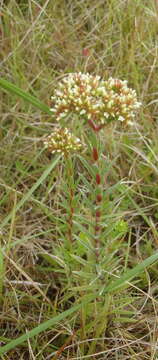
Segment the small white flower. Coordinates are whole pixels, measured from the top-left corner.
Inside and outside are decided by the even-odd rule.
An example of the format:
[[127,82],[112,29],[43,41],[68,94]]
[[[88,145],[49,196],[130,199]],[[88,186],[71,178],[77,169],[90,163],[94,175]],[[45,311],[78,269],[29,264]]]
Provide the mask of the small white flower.
[[83,108],[80,112],[80,115],[84,115],[86,112],[85,108],[84,110]]
[[123,116],[119,116],[118,119],[119,121],[123,122],[125,120]]
[[106,112],[104,112],[105,119],[106,118],[110,117],[108,116],[110,115]]

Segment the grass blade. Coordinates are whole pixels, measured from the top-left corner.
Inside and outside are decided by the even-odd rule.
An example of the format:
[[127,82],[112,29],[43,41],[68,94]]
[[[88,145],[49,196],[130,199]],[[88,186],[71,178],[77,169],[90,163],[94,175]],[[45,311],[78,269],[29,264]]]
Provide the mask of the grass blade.
[[51,112],[49,107],[40,101],[35,97],[31,95],[27,92],[26,92],[10,82],[6,80],[1,78],[0,81],[0,86],[4,89],[11,93],[20,97],[24,100],[25,100],[37,108],[50,115],[52,115],[52,112]]
[[[60,156],[57,156],[46,169],[39,179],[37,181],[32,187],[23,197],[18,203],[16,207],[17,208],[13,210],[15,211],[18,211],[24,204],[27,200],[29,200],[32,195],[34,192],[47,177],[49,174],[51,172],[58,162],[60,158]],[[11,211],[8,215],[3,221],[0,226],[1,229],[10,221],[13,215],[13,211]]]
[[[66,317],[79,310],[83,305],[82,303],[77,305],[76,305],[69,309],[43,323],[31,330],[16,339],[12,340],[12,341],[5,345],[0,348],[0,355],[2,355],[10,350],[15,348],[17,346],[39,334],[44,331],[50,328],[55,324],[60,321],[61,321],[66,318]],[[88,301],[89,303],[90,299],[86,301],[87,303]]]
[[116,290],[117,290],[122,287],[125,283],[129,281],[133,278],[137,276],[149,266],[154,263],[154,262],[158,260],[158,251],[157,253],[149,257],[143,261],[139,264],[134,267],[133,269],[129,270],[118,279],[114,281],[111,285],[107,286],[107,288],[105,288],[105,293],[110,293]]

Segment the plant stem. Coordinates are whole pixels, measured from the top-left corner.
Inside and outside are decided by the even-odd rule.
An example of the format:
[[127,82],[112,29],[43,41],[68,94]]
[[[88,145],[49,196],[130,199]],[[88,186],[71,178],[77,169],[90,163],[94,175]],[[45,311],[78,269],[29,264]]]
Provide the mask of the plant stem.
[[73,239],[73,221],[74,209],[73,205],[74,201],[74,187],[73,170],[73,166],[72,161],[67,155],[66,160],[66,173],[68,188],[68,201],[69,207],[67,219],[67,223],[68,231],[67,230],[69,246],[70,248],[72,247]]
[[95,251],[96,261],[99,262],[99,258],[101,239],[100,240],[101,230],[101,213],[102,193],[102,188],[100,170],[99,154],[98,147],[99,149],[98,138],[98,134],[97,136],[98,129],[94,129],[94,123],[93,126],[90,122],[90,125],[92,129],[95,136],[92,141],[94,140],[92,150],[92,155],[93,165],[95,165],[95,172],[94,187],[95,191],[94,206],[94,240],[93,240]]

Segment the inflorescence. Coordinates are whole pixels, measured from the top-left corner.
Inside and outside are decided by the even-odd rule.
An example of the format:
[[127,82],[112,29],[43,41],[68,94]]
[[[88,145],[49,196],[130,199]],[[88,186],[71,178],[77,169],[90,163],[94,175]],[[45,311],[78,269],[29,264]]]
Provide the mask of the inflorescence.
[[58,128],[56,127],[52,133],[44,139],[44,144],[47,149],[52,153],[59,152],[57,153],[61,153],[64,155],[69,154],[67,153],[74,152],[80,150],[81,150],[82,146],[80,139],[76,137],[66,128]]
[[140,107],[141,103],[137,101],[137,96],[135,91],[127,86],[127,81],[111,78],[111,77],[107,80],[103,80],[98,76],[80,73],[70,73],[61,80],[56,88],[52,97],[52,106],[51,110],[56,120],[60,121],[67,118],[70,115],[76,114],[78,118],[87,121],[93,121],[98,126],[103,126],[114,120],[117,120],[126,124],[132,123],[136,111]]

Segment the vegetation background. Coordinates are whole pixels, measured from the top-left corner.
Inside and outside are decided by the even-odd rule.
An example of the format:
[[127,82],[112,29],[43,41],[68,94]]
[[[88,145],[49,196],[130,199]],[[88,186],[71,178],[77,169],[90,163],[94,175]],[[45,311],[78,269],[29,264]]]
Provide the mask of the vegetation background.
[[[1,117],[0,128],[0,206],[1,227],[0,278],[1,321],[0,338],[2,347],[1,358],[6,360],[27,359],[93,359],[128,360],[144,359],[156,360],[158,356],[157,333],[157,301],[158,291],[157,278],[158,266],[156,262],[141,272],[127,285],[119,291],[106,295],[104,301],[100,302],[95,298],[79,309],[80,299],[86,298],[85,289],[91,281],[81,247],[76,248],[80,257],[70,257],[62,244],[62,235],[66,227],[66,222],[58,220],[65,211],[60,205],[64,203],[68,207],[64,194],[68,191],[65,184],[64,161],[59,164],[57,158],[53,159],[44,151],[41,139],[53,129],[53,121],[49,115],[12,94],[1,89],[0,108]],[[72,72],[86,72],[99,75],[103,78],[114,77],[128,80],[129,85],[137,91],[139,101],[143,104],[133,128],[106,128],[104,133],[106,162],[110,170],[106,172],[107,187],[109,191],[106,210],[119,208],[113,221],[109,220],[107,233],[109,262],[106,269],[109,279],[112,273],[117,277],[156,253],[158,242],[157,224],[158,220],[158,166],[158,130],[157,126],[158,104],[157,96],[158,50],[158,0],[76,0],[72,1],[56,0],[11,0],[5,1],[1,0],[0,15],[0,67],[1,77],[9,81],[49,106],[53,88],[63,75]],[[81,202],[81,212],[89,216],[89,200]],[[82,173],[84,178],[90,179],[89,171],[79,164],[76,171]],[[76,279],[69,271],[69,266],[76,264]],[[43,326],[51,317],[56,317],[55,323],[50,326]],[[18,344],[11,341],[25,335]],[[85,236],[83,229],[80,229],[80,238]],[[91,286],[92,293],[97,293],[97,288]],[[27,339],[27,332],[34,330],[31,334]],[[121,225],[125,226],[122,232]]]

